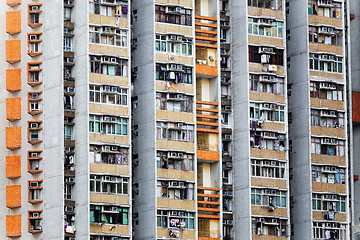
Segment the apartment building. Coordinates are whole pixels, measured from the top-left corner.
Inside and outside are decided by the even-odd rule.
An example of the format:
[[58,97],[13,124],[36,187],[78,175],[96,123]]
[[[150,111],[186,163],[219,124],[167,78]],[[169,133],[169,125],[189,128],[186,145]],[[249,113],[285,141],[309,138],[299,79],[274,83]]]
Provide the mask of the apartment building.
[[347,120],[349,116],[347,107],[349,80],[347,76],[347,65],[349,61],[346,49],[347,33],[345,27],[347,19],[347,6],[346,1],[288,1],[287,6],[288,17],[287,22],[288,44],[288,56],[287,60],[289,81],[288,93],[289,97],[290,147],[290,157],[291,177],[290,186],[292,202],[291,214],[292,232],[295,239],[350,239],[350,229],[349,188],[351,180],[348,176],[348,172],[351,166],[349,162],[348,140],[347,136],[348,130]]
[[4,196],[1,200],[3,205],[1,221],[5,227],[0,231],[1,239],[9,238],[38,239],[88,239],[97,240],[130,239],[132,234],[131,169],[131,124],[130,37],[130,10],[131,2],[127,0],[91,1],[70,0],[60,1],[35,1],[7,0],[0,3],[1,28],[0,41],[2,50],[0,75],[2,90],[0,104],[3,114],[1,120],[1,148],[2,168],[1,181],[6,184],[3,189]]

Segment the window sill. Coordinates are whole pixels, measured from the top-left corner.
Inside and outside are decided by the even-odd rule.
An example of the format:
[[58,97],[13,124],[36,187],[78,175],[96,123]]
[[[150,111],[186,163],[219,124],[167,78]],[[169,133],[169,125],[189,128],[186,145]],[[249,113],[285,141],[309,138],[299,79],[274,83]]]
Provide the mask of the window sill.
[[42,140],[30,140],[27,142],[33,145],[38,144],[42,142]]
[[32,57],[35,57],[43,54],[43,52],[28,52],[28,55]]
[[7,120],[11,122],[16,121],[22,119],[20,118],[7,118]]
[[42,23],[35,23],[33,24],[29,23],[28,26],[31,26],[29,27],[34,28],[39,27],[43,25]]
[[34,234],[41,233],[44,231],[42,230],[28,230],[28,232]]
[[28,86],[29,85],[33,87],[39,85],[43,84],[41,83],[43,82],[28,82]]
[[29,200],[28,202],[32,204],[42,203],[44,201],[42,200]]
[[28,170],[29,173],[34,174],[44,172],[41,170]]
[[33,116],[36,115],[41,114],[44,112],[42,111],[28,111],[29,114]]

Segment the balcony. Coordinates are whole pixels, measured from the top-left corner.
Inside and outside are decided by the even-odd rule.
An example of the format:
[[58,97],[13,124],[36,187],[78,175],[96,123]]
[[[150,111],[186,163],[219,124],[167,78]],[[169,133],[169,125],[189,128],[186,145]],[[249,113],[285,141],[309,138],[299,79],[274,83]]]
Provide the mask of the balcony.
[[210,231],[208,225],[213,221],[220,221],[220,188],[208,187],[204,187],[198,186],[197,191],[198,207],[199,229],[198,234],[198,239],[202,240],[209,239],[215,240],[220,239],[219,233],[215,231]]
[[[197,114],[197,132],[201,132],[212,133],[218,134],[219,132],[218,127],[219,129],[219,124],[218,122],[219,118],[218,113],[219,115],[218,103],[216,102],[202,101],[198,101],[196,102],[197,106],[196,108]],[[207,115],[203,114],[204,112],[208,113]]]
[[208,77],[210,78],[218,76],[218,63],[217,59],[218,39],[218,32],[217,18],[195,15],[195,35],[196,57],[196,72],[199,77]]

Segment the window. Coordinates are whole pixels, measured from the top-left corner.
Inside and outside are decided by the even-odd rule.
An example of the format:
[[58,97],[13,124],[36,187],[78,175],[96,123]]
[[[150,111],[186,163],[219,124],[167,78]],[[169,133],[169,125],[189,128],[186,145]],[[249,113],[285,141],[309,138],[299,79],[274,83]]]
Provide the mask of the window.
[[195,228],[195,213],[183,211],[172,211],[158,210],[157,213],[157,227],[164,228],[172,227],[172,228],[176,227],[180,228],[178,227],[184,226],[181,228],[185,229],[194,230]]
[[311,81],[310,84],[310,97],[337,101],[344,101],[343,97],[344,87],[344,86],[339,84],[326,82],[317,82]]
[[[96,0],[89,0],[90,15],[91,14],[97,14],[105,16],[110,16],[120,18],[127,18],[129,9],[128,8],[128,1],[126,0],[115,0],[117,1],[111,0],[100,1]],[[116,6],[113,5],[117,4],[116,5]]]
[[90,102],[101,103],[118,105],[127,106],[128,91],[127,89],[115,86],[106,86],[90,85]]
[[315,182],[329,183],[336,184],[346,184],[345,176],[345,169],[334,166],[319,166],[313,165],[312,168],[312,181]]
[[269,149],[267,150],[283,151],[285,150],[285,146],[286,140],[285,136],[286,135],[273,132],[262,131],[262,132],[252,130],[250,136],[250,146],[254,148]]
[[41,192],[43,188],[42,185],[42,180],[37,180],[35,181],[30,181],[28,182],[29,186],[29,202],[31,203],[35,203],[42,202],[41,196]]
[[127,195],[129,192],[129,178],[125,177],[114,176],[94,175],[90,175],[90,192],[106,194],[123,194]]
[[[311,15],[317,15],[325,17],[340,18],[342,18],[342,6],[341,8],[342,3],[340,2],[330,1],[330,4],[326,4],[328,2],[324,1],[312,0],[308,0],[308,14]],[[325,3],[325,4],[321,4],[321,3]]]
[[185,200],[194,200],[194,185],[195,184],[181,181],[157,181],[157,197],[160,198],[178,199]]
[[67,140],[73,140],[73,138],[74,132],[73,134],[74,129],[73,125],[64,125],[64,139]]
[[101,27],[91,26],[89,28],[90,34],[89,32],[90,38],[90,43],[108,45],[123,47],[127,47],[128,32],[127,30],[108,26]]
[[39,92],[29,92],[28,95],[28,112],[30,115],[34,115],[42,113],[42,93],[41,91]]
[[278,104],[262,103],[250,103],[250,118],[255,120],[259,120],[277,122],[285,122],[285,110],[284,106],[276,105]]
[[248,33],[251,35],[258,35],[262,36],[273,37],[282,38],[283,36],[283,22],[274,21],[271,19],[266,19],[248,18]]
[[64,51],[72,51],[72,37],[68,36],[64,36]]
[[193,97],[182,94],[176,93],[156,93],[156,109],[161,110],[171,111],[184,112],[193,112]]
[[252,218],[252,234],[260,235],[281,236],[287,236],[287,228],[288,224],[287,220],[271,217],[256,217]]
[[251,160],[251,166],[252,176],[260,177],[277,178],[285,178],[286,163],[272,160]]
[[155,8],[155,21],[158,22],[168,23],[173,24],[191,26],[192,24],[192,10],[190,9],[186,9],[181,7],[171,6],[164,6],[156,5]]
[[248,6],[254,7],[265,8],[276,10],[281,10],[282,8],[282,0],[248,0]]
[[129,209],[124,207],[114,206],[108,205],[104,206],[96,205],[90,205],[90,223],[100,223],[111,224],[128,225],[129,215]]
[[157,130],[156,128],[157,134],[157,139],[171,140],[176,141],[193,142],[194,140],[194,125],[187,124],[183,123],[173,123],[161,122],[157,122]]
[[309,62],[310,70],[313,70],[325,72],[339,73],[343,73],[343,57],[339,57],[334,55],[324,54],[320,54],[310,53],[309,56]]
[[342,43],[343,31],[332,28],[334,27],[320,26],[322,27],[309,26],[309,41],[314,43],[329,44],[329,45],[342,46]]
[[[114,237],[113,236],[99,235],[90,235],[90,240],[114,240]],[[117,240],[129,240],[129,238],[124,238],[117,236],[117,238],[116,236]]]
[[127,136],[128,134],[128,119],[119,117],[111,116],[110,116],[89,115],[89,131],[92,133],[113,134]]
[[67,21],[71,21],[72,15],[72,8],[66,7],[64,7],[64,20]]
[[129,149],[124,147],[116,146],[105,145],[105,146],[94,145],[90,145],[90,155],[89,159],[91,162],[107,164],[124,165],[128,165],[128,161]]
[[128,60],[122,59],[115,57],[109,57],[105,56],[101,57],[97,56],[90,56],[90,69],[92,73],[96,73],[101,74],[116,76],[122,76],[127,77],[128,75]]
[[40,162],[42,159],[42,152],[41,150],[38,150],[34,151],[29,151],[28,154],[28,171],[31,173],[41,172],[42,170],[40,168]]
[[332,222],[326,221],[327,222],[314,221],[313,224],[313,238],[316,239],[331,239],[346,240],[347,238],[346,232],[347,226],[346,224],[338,223],[340,222],[330,221]]
[[67,184],[64,184],[64,199],[67,200],[71,200],[73,199],[72,195],[73,191],[73,184],[69,184],[72,182],[68,182]]
[[345,156],[345,141],[331,138],[316,138],[314,137],[311,139],[312,143],[312,154],[319,154],[335,156]]
[[176,84],[181,83],[185,83],[192,84],[192,68],[177,64],[171,64],[165,65],[167,64],[158,64],[157,62],[156,67],[156,80],[159,80],[171,82]]
[[42,126],[42,121],[36,121],[32,122],[28,122],[28,139],[29,143],[34,144],[42,142],[41,137],[41,133],[42,129],[41,124]]
[[311,112],[311,125],[313,126],[317,126],[333,128],[344,128],[344,113],[333,110],[318,110],[312,109]]
[[[315,210],[325,211],[338,212],[346,212],[346,196],[342,196],[337,194],[312,194],[312,209]],[[332,220],[334,219],[330,219],[328,220]]]
[[195,155],[181,152],[169,152],[159,151],[158,150],[156,159],[157,161],[157,168],[170,169],[177,170],[190,171],[194,171],[194,156]]
[[286,208],[286,202],[287,196],[286,198],[287,193],[286,191],[282,191],[271,189],[251,189],[251,204],[254,205],[258,205],[272,207],[279,207]]
[[36,210],[38,211],[30,211],[28,212],[29,228],[29,232],[31,233],[42,232],[42,219],[41,214],[42,216],[42,211],[40,210]]
[[42,4],[29,4],[28,6],[29,10],[29,14],[28,25],[31,27],[36,27],[40,25],[42,25],[42,23],[40,23],[40,15],[42,11],[41,8],[42,8]]
[[28,84],[32,86],[34,86],[42,83],[41,79],[40,78],[40,73],[42,70],[40,66],[41,66],[41,62],[30,62],[32,63],[28,63]]
[[[267,48],[255,46],[249,46],[249,60],[250,62],[267,64],[278,65],[283,66],[283,49]],[[259,52],[259,48],[266,50],[266,51],[261,51]],[[271,71],[270,67],[268,71]],[[272,51],[270,52],[265,52],[268,51]]]
[[249,90],[252,91],[263,92],[283,95],[284,93],[284,78],[277,77],[272,75],[264,75],[258,76],[260,75],[249,74]]
[[157,34],[156,37],[156,43],[155,45],[156,51],[179,55],[186,56],[191,56],[192,54],[193,43],[192,39],[188,38],[184,38],[183,36],[175,35],[161,35]]
[[42,40],[40,39],[41,33],[30,33],[32,34],[28,34],[28,54],[33,57],[36,56],[40,55],[42,51],[41,50],[41,44]]

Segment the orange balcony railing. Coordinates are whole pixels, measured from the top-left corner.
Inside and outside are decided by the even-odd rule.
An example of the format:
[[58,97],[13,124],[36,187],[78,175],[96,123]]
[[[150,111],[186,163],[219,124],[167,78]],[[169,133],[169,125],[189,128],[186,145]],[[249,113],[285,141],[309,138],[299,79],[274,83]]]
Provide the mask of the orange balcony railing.
[[215,102],[203,101],[198,101],[196,102],[197,106],[196,108],[197,114],[197,132],[215,133],[218,134],[219,132],[219,121],[218,123],[219,118],[218,113],[219,115],[219,108],[218,110],[219,103]]
[[198,186],[197,189],[198,211],[198,218],[209,219],[220,219],[220,188],[210,187],[206,187]]

